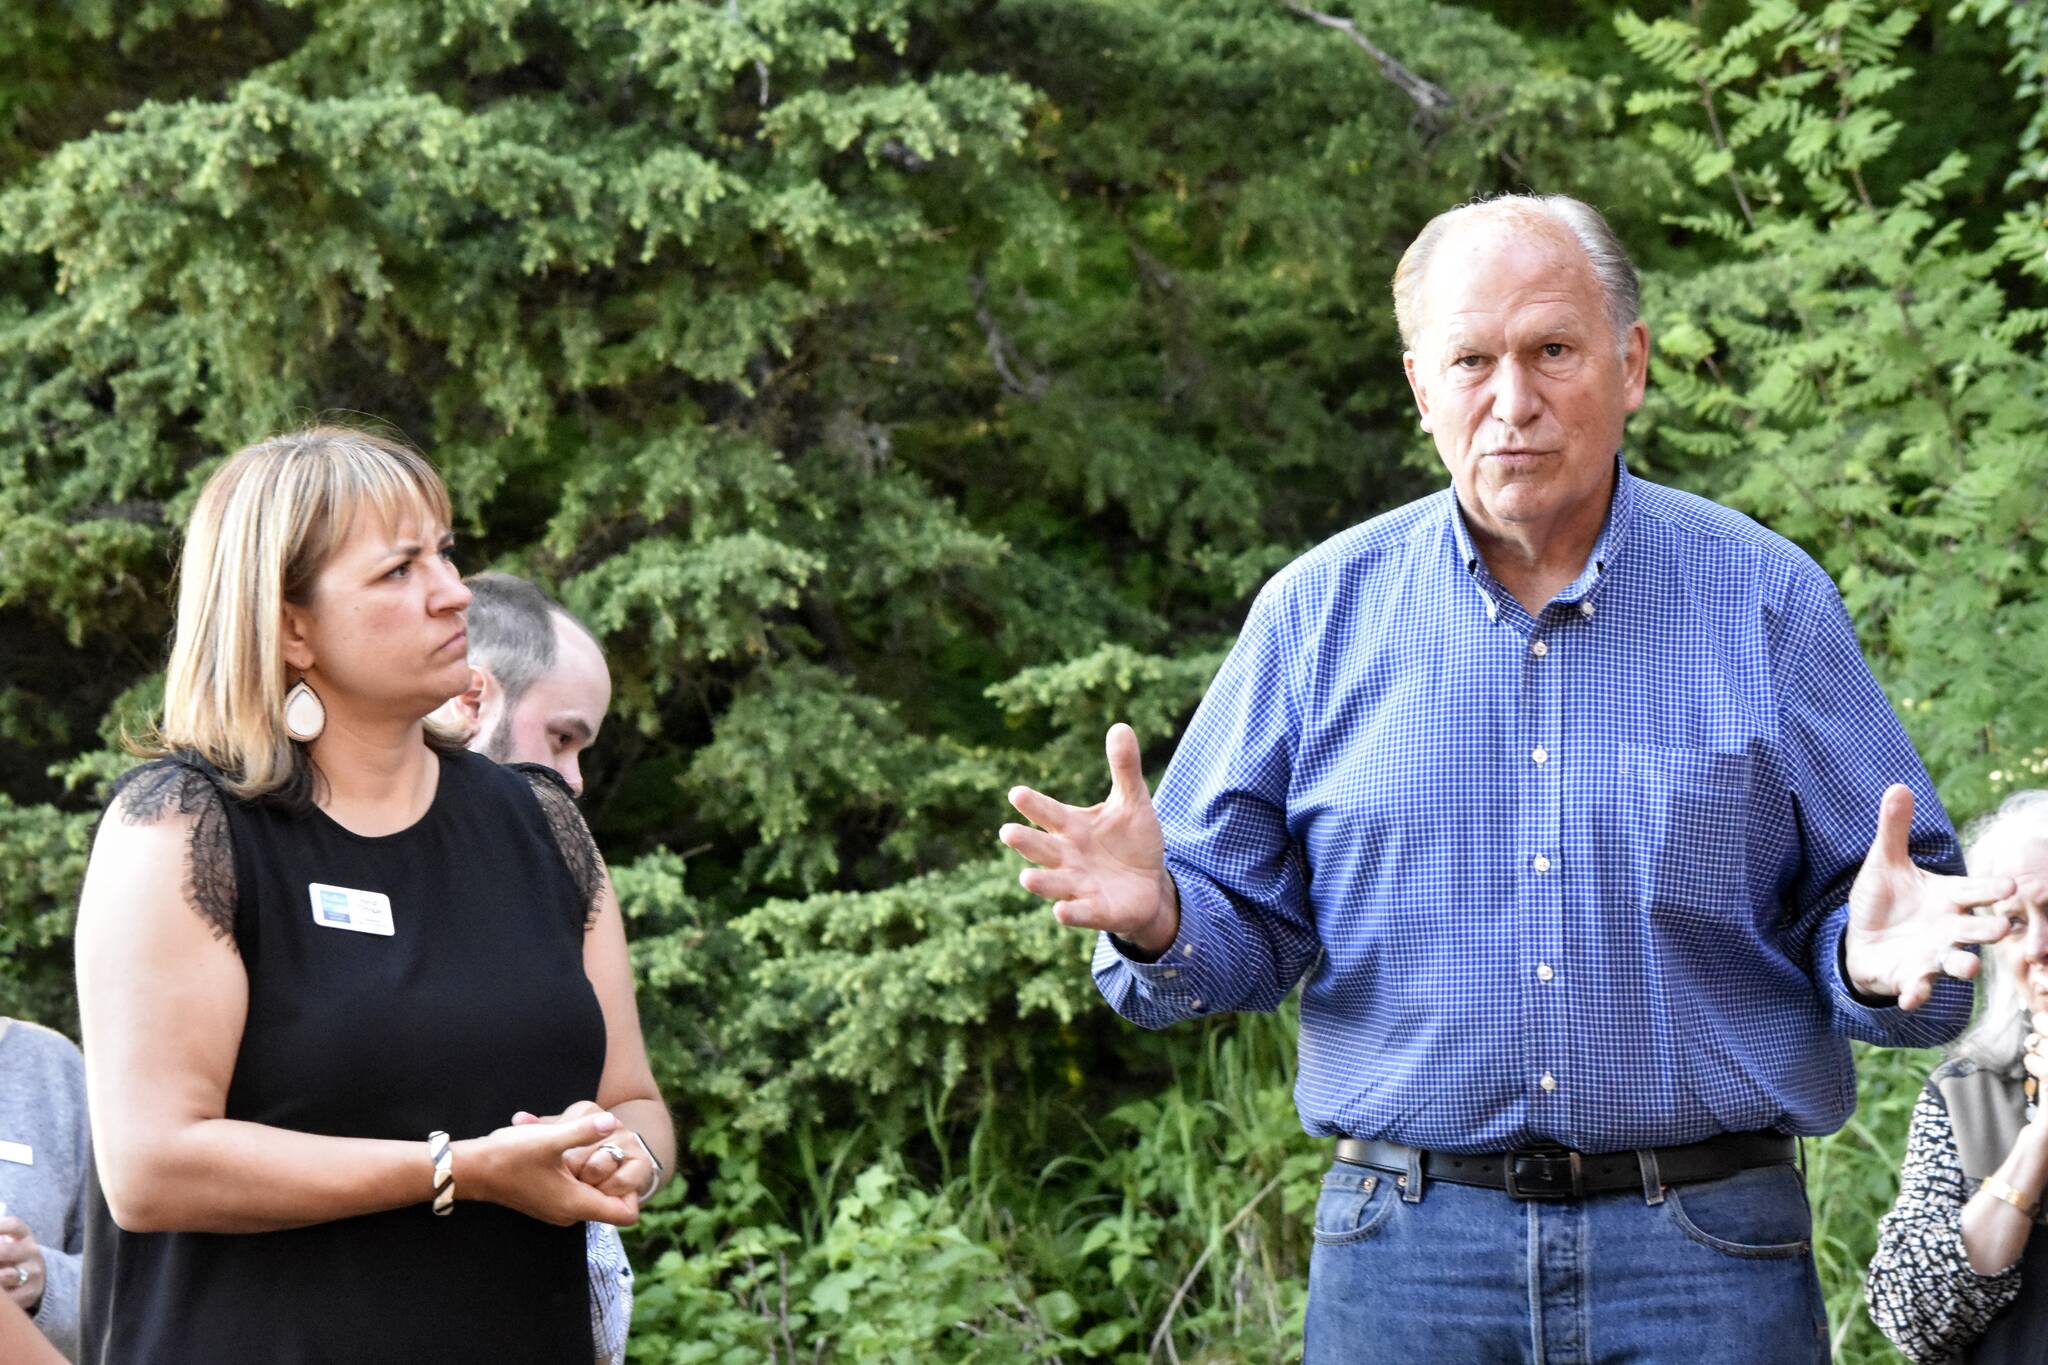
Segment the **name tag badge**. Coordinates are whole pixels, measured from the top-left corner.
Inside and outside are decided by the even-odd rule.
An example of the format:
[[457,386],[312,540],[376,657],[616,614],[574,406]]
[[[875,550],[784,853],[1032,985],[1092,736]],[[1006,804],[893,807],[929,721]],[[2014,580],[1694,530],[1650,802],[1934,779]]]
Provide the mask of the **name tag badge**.
[[0,1160],[29,1167],[34,1165],[33,1151],[29,1144],[10,1141],[0,1141]]
[[312,883],[309,887],[314,923],[324,927],[392,937],[394,930],[390,900],[384,893]]

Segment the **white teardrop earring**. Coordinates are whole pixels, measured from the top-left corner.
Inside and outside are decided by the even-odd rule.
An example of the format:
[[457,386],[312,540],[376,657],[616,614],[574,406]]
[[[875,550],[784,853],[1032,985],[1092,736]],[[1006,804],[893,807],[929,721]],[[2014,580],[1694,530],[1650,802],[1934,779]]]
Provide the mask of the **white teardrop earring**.
[[283,721],[288,734],[295,740],[309,744],[323,732],[327,717],[324,704],[305,680],[302,679],[287,692],[283,707]]

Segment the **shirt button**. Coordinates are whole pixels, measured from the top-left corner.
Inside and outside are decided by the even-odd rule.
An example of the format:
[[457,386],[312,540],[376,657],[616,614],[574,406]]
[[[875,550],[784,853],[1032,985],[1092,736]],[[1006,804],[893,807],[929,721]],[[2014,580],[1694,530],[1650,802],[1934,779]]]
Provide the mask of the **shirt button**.
[[1498,605],[1496,601],[1489,596],[1486,600],[1486,614],[1489,621],[1496,620],[1498,615]]
[[1550,860],[1545,855],[1537,854],[1532,862],[1532,866],[1538,874],[1547,872],[1551,866]]
[[1539,1083],[1544,1092],[1553,1092],[1557,1087],[1557,1081],[1552,1074],[1547,1071],[1542,1074]]
[[1179,974],[1178,969],[1172,968],[1167,968],[1161,972],[1161,976],[1165,979],[1175,979]]
[[1190,957],[1194,955],[1195,949],[1192,944],[1184,944],[1181,949],[1183,957]]
[[1203,1001],[1198,997],[1191,999],[1191,1009],[1198,1013],[1204,1009]]
[[1578,609],[1582,616],[1590,618],[1595,614],[1595,605],[1588,600],[1580,603]]
[[1532,643],[1530,648],[1532,654],[1539,658],[1544,657],[1548,652],[1548,647],[1547,643],[1539,639]]
[[1539,980],[1546,983],[1551,981],[1555,974],[1553,970],[1548,964],[1538,964],[1536,971]]
[[1532,751],[1531,756],[1533,762],[1540,766],[1547,762],[1548,756],[1546,749],[1540,746]]

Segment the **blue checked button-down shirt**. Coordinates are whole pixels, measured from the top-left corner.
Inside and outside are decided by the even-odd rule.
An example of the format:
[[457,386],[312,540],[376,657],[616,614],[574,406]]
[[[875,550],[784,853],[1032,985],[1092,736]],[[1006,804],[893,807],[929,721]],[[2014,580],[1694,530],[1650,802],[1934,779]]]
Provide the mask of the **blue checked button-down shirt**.
[[1833,1132],[1855,1107],[1848,1039],[1925,1046],[1950,1039],[1967,1021],[1969,986],[1949,980],[1915,1013],[1859,1002],[1839,972],[1847,890],[1873,836],[1883,788],[1903,780],[1915,793],[1914,858],[1931,869],[1961,871],[1953,834],[1923,767],[1866,666],[1834,584],[1801,550],[1734,511],[1633,477],[1621,465],[1606,524],[1582,575],[1533,618],[1486,571],[1449,489],[1340,534],[1291,565],[1265,587],[1174,757],[1156,798],[1181,907],[1180,937],[1157,963],[1139,963],[1102,938],[1094,976],[1112,1007],[1148,1028],[1219,1011],[1272,1009],[1301,981],[1298,1105],[1306,1129],[1475,1153],[1551,1141],[1589,1152],[1681,1144],[1729,1131]]

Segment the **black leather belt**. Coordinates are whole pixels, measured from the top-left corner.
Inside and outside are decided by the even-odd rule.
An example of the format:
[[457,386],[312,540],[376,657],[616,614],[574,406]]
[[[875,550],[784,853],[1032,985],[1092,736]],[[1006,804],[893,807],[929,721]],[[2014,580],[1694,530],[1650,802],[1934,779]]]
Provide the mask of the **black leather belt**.
[[1382,1140],[1339,1139],[1336,1146],[1337,1160],[1403,1175],[1418,1166],[1424,1179],[1501,1190],[1518,1199],[1561,1199],[1622,1190],[1642,1190],[1647,1182],[1643,1154],[1653,1158],[1654,1182],[1669,1185],[1726,1178],[1746,1169],[1795,1163],[1796,1139],[1777,1133],[1739,1133],[1682,1146],[1591,1155],[1559,1147],[1543,1147],[1476,1155],[1421,1150]]

